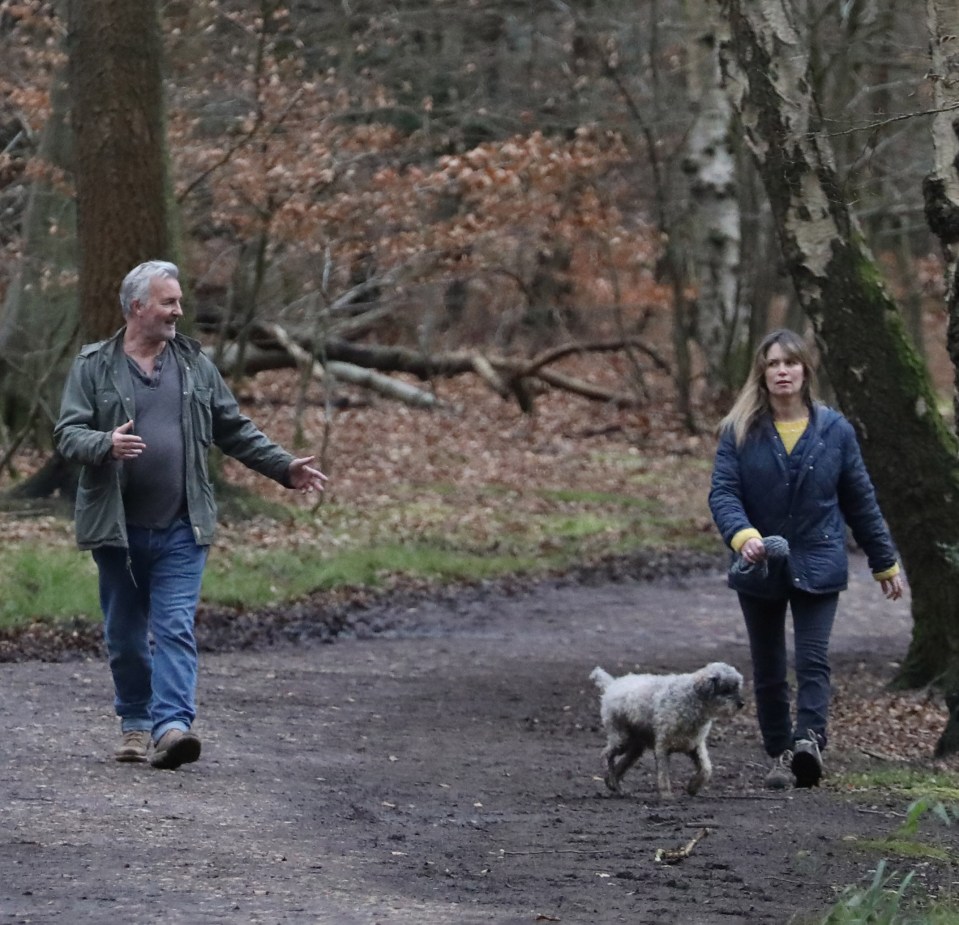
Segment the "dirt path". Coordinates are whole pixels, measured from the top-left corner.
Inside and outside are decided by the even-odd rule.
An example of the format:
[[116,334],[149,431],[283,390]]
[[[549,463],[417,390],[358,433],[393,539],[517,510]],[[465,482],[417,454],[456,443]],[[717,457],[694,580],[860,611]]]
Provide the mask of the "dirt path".
[[[688,670],[717,657],[747,670],[745,641],[732,596],[716,574],[647,583],[555,584],[517,595],[475,591],[438,603],[419,603],[403,614],[370,611],[367,624],[395,627],[374,636],[203,657],[201,682],[202,761],[173,773],[110,761],[116,727],[105,665],[98,660],[54,664],[27,662],[0,666],[4,729],[0,753],[0,923],[202,922],[464,925],[471,923],[784,923],[794,911],[821,912],[834,900],[835,888],[866,876],[879,856],[852,839],[889,835],[902,820],[903,805],[869,805],[829,787],[777,795],[762,790],[763,760],[750,716],[716,729],[710,742],[716,777],[706,793],[664,805],[656,798],[647,758],[627,778],[628,796],[609,797],[597,776],[602,739],[589,671],[597,662],[612,670]],[[835,647],[838,669],[858,662],[882,672],[908,642],[908,606],[886,603],[859,573],[843,600]],[[710,832],[681,866],[658,864],[655,849],[683,845],[705,826]],[[950,888],[944,868],[919,864],[926,886]],[[676,757],[674,773],[685,778],[686,760]],[[829,760],[847,761],[837,743]]]

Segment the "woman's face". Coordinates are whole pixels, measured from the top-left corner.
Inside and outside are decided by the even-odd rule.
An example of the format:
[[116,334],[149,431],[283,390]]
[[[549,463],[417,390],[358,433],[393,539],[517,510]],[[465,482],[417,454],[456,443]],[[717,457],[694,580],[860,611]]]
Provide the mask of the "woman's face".
[[773,398],[789,399],[801,397],[805,376],[804,368],[799,358],[788,358],[779,342],[773,344],[766,353],[765,382],[769,395]]

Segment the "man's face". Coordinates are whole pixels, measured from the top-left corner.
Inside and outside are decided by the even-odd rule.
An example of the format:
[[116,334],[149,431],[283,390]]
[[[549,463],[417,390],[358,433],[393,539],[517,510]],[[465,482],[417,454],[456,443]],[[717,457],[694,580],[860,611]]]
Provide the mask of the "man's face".
[[183,314],[181,305],[182,291],[177,279],[165,277],[155,277],[151,282],[148,299],[145,304],[135,300],[133,304],[133,319],[141,335],[147,340],[159,342],[173,340],[176,333],[176,322]]

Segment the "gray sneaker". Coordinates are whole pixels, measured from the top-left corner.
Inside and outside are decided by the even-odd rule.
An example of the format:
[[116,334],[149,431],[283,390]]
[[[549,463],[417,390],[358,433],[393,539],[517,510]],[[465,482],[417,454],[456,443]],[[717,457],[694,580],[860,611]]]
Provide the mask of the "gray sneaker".
[[151,739],[150,731],[145,730],[131,730],[123,733],[121,742],[115,750],[114,755],[116,762],[146,762]]
[[795,741],[791,769],[796,778],[796,787],[812,787],[818,785],[823,775],[823,766],[818,737],[814,731],[807,729],[806,736]]
[[791,788],[794,784],[794,777],[792,769],[793,753],[787,750],[774,760],[773,764],[765,779],[765,785],[767,789],[776,790],[783,790]]
[[174,728],[169,730],[156,742],[151,760],[151,765],[156,768],[173,770],[186,763],[194,762],[200,757],[201,749],[201,741],[195,733]]

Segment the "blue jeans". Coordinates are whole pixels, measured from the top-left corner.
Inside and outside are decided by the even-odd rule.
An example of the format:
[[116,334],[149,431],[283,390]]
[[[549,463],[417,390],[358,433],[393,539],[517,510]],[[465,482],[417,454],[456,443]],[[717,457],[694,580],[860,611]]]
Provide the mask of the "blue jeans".
[[189,520],[183,518],[164,530],[128,526],[129,550],[118,547],[103,547],[93,550],[93,557],[98,567],[100,600],[104,616],[104,633],[115,690],[115,706],[123,731],[150,730],[157,741],[170,728],[189,729],[196,716],[197,651],[194,633],[194,621],[209,547],[196,545]]
[[[838,593],[816,595],[790,588],[786,597],[765,599],[743,594],[738,594],[750,643],[758,719],[765,749],[772,758],[793,747],[794,739],[804,737],[809,729],[818,735],[820,747],[826,746],[828,711],[831,693],[828,647],[838,604]],[[787,605],[791,610],[793,619],[796,681],[796,726],[791,723],[790,691],[787,674],[786,615]]]

